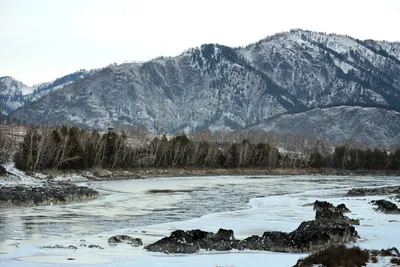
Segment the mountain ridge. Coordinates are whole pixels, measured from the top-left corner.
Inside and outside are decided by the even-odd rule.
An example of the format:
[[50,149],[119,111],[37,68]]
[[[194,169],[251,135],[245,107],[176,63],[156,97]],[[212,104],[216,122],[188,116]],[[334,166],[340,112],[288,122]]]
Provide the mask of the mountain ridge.
[[[251,128],[285,114],[303,113],[319,108],[329,108],[349,106],[361,106],[378,108],[373,112],[400,110],[400,45],[395,43],[367,40],[362,41],[348,36],[332,34],[328,35],[304,30],[294,30],[267,37],[247,46],[233,48],[217,44],[207,44],[186,50],[176,57],[160,57],[147,62],[112,65],[88,74],[82,78],[65,85],[62,89],[51,92],[14,112],[11,117],[33,123],[45,123],[56,124],[60,122],[74,124],[88,128],[104,129],[114,125],[145,125],[150,131],[163,132],[199,131],[206,128],[213,130],[227,130]],[[360,138],[372,143],[380,141],[374,139]],[[388,143],[400,142],[396,138]]]

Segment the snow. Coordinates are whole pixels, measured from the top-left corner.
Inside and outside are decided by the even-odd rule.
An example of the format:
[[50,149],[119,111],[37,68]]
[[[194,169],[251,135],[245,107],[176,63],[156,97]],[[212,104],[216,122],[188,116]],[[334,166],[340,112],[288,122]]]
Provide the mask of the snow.
[[[110,231],[100,232],[82,236],[78,233],[86,230],[76,223],[74,233],[62,233],[58,236],[35,235],[28,241],[10,239],[0,244],[0,251],[7,254],[0,254],[0,265],[9,266],[59,266],[99,264],[105,266],[125,266],[132,263],[138,266],[246,266],[263,266],[267,263],[271,266],[291,266],[306,254],[293,254],[253,251],[204,252],[188,255],[171,255],[148,252],[141,247],[135,248],[128,245],[108,247],[107,238],[116,234],[126,234],[142,238],[145,245],[152,243],[176,229],[199,229],[216,232],[220,228],[228,228],[234,230],[236,238],[244,238],[254,234],[261,235],[265,231],[293,231],[302,221],[314,219],[314,212],[311,206],[304,205],[313,202],[317,199],[331,202],[335,205],[343,203],[353,212],[347,215],[351,218],[360,219],[361,223],[356,229],[362,238],[355,244],[367,249],[380,249],[394,246],[400,248],[400,232],[398,228],[400,215],[387,215],[375,212],[369,201],[374,199],[387,198],[383,196],[365,197],[343,197],[344,193],[356,185],[391,185],[400,183],[398,177],[334,177],[312,176],[290,176],[226,177],[219,177],[163,178],[155,179],[114,181],[90,184],[105,193],[99,200],[83,203],[78,203],[65,206],[52,206],[6,210],[4,215],[17,218],[19,214],[36,214],[38,222],[45,219],[47,213],[52,214],[54,219],[48,219],[62,222],[62,218],[70,208],[73,213],[107,215],[110,219]],[[183,182],[186,190],[211,190],[223,185],[235,185],[242,187],[265,188],[267,196],[249,199],[249,208],[209,214],[188,220],[163,223],[113,229],[112,219],[135,215],[144,216],[152,210],[159,210],[173,208],[176,202],[189,200],[190,195],[186,193],[168,195],[160,194],[145,194],[148,190],[155,189],[181,190]],[[96,244],[102,246],[104,250],[79,247],[75,250],[63,249],[41,249],[37,247],[60,244],[65,246],[81,244],[83,238],[86,244]],[[20,224],[16,218],[13,223]],[[379,264],[369,266],[384,266]],[[104,209],[101,207],[111,205]]]

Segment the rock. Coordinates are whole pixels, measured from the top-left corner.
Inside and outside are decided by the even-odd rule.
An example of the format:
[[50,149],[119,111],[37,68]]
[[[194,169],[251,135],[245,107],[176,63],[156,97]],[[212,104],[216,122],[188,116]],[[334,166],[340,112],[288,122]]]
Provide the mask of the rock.
[[95,248],[102,249],[103,251],[104,248],[98,245],[91,244],[93,245],[89,245],[88,248]]
[[346,204],[340,204],[338,205],[337,205],[335,209],[337,211],[341,211],[339,212],[346,213],[351,211],[344,205]]
[[318,211],[316,211],[315,220],[339,221],[344,221],[352,225],[359,225],[360,221],[357,219],[351,219],[348,217],[343,215],[343,212],[350,212],[350,210],[344,205],[346,204],[340,204],[335,207],[334,205],[330,203],[325,201],[321,202],[317,200],[314,204],[314,209]]
[[333,244],[340,244],[354,241],[357,237],[357,233],[354,228],[354,227],[343,221],[330,222],[328,221],[313,221],[303,222],[297,229],[290,233],[276,232],[265,232],[262,237],[254,236],[244,239],[238,243],[238,249],[264,250],[278,252],[305,252],[316,251],[320,249],[325,248]]
[[67,246],[59,245],[55,245],[53,246],[42,246],[38,248],[43,249],[73,249],[75,250],[79,248],[73,245],[70,245],[66,247]]
[[67,258],[67,260],[75,260],[75,258]]
[[177,230],[171,233],[171,235],[145,247],[148,251],[170,253],[193,253],[199,251],[200,249],[222,251],[234,249],[245,250],[243,249],[258,250],[264,250],[278,252],[308,252],[326,248],[332,244],[342,244],[357,240],[358,234],[352,224],[359,224],[359,220],[350,219],[343,215],[343,211],[348,211],[347,207],[342,203],[336,207],[330,203],[325,201],[315,201],[314,206],[316,210],[316,219],[312,221],[308,221],[301,223],[297,229],[289,233],[274,231],[267,231],[261,236],[254,235],[243,240],[235,240],[233,230],[220,229],[216,234],[210,232],[206,232],[198,229],[189,231]]
[[385,249],[381,249],[378,254],[381,256],[400,256],[399,250],[395,247],[391,247],[393,248]]
[[316,200],[314,203],[314,210],[318,211],[320,210],[324,210],[328,209],[329,210],[333,210],[334,208],[333,204],[326,201],[320,201]]
[[261,237],[254,235],[245,239],[240,241],[235,239],[232,230],[220,229],[217,234],[210,232],[205,232],[197,229],[189,231],[178,230],[171,233],[171,235],[145,247],[148,251],[170,253],[197,253],[200,249],[222,251],[236,249],[242,250],[246,249],[255,250],[264,250],[278,252],[307,252],[314,251],[327,247],[332,244],[340,244],[355,241],[358,235],[354,228],[345,220],[327,221],[329,220],[314,220],[301,223],[297,229],[290,233],[286,233],[277,231],[266,231]]
[[338,205],[335,207],[332,203],[325,201],[320,201],[316,200],[313,204],[314,210],[318,211],[325,210],[327,209],[332,211],[345,213],[350,211],[343,203]]
[[400,212],[400,211],[397,206],[397,205],[389,201],[381,199],[382,200],[375,200],[371,201],[372,204],[376,206],[375,210],[378,211],[388,214],[399,214]]
[[134,238],[127,235],[117,235],[109,238],[108,241],[109,245],[115,245],[119,243],[125,243],[131,245],[135,247],[142,246],[143,244],[142,240],[139,238]]
[[6,169],[1,165],[0,166],[0,176],[6,176],[8,173]]
[[354,188],[349,191],[345,196],[351,196],[349,197],[356,196],[360,196],[379,195],[383,195],[400,194],[400,186],[388,186],[388,187],[368,188]]
[[86,187],[77,186],[66,183],[46,183],[41,186],[35,186],[31,187],[27,186],[0,186],[0,207],[9,206],[31,206],[57,204],[65,204],[77,201],[94,199],[98,197],[98,193],[96,190]]
[[330,209],[324,209],[322,210],[317,210],[316,212],[315,219],[318,220],[336,220],[334,221],[341,220],[346,220],[346,219],[342,212],[329,210]]
[[330,221],[344,221],[352,225],[360,225],[360,221],[357,219],[350,219],[349,217],[342,215],[344,214],[340,211],[337,211],[337,209],[336,207],[334,211],[327,209],[322,210],[318,210],[316,211],[315,220]]
[[145,249],[155,252],[174,253],[194,253],[202,249],[208,250],[225,251],[237,247],[238,241],[234,238],[234,234],[232,230],[221,229],[215,234],[211,232],[207,232],[197,229],[184,232],[186,231],[181,230],[177,230],[171,233],[171,235],[145,247]]

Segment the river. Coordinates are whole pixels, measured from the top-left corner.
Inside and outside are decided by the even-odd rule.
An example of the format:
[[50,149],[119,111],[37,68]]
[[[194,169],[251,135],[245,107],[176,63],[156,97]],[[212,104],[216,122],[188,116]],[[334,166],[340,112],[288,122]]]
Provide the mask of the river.
[[[373,177],[321,176],[235,176],[156,178],[80,183],[97,189],[101,194],[97,200],[62,205],[10,208],[0,210],[0,266],[35,266],[39,263],[46,264],[100,264],[115,266],[139,257],[144,265],[150,266],[165,261],[161,266],[168,266],[171,258],[147,252],[140,248],[133,249],[127,246],[115,248],[107,246],[107,239],[114,234],[126,234],[142,238],[145,245],[155,241],[176,229],[201,229],[215,232],[221,227],[234,229],[236,238],[243,238],[255,234],[259,235],[268,230],[293,231],[302,221],[313,219],[314,214],[311,208],[303,206],[318,199],[347,202],[343,196],[346,191],[354,187],[393,185],[400,184],[399,177]],[[211,257],[213,263],[226,257],[228,266],[230,256],[234,261],[234,266],[240,266],[241,258],[246,258],[247,253],[227,253],[221,258],[212,253],[207,257],[202,254],[190,256],[195,257],[202,256],[205,264]],[[79,246],[82,242],[99,245],[105,250],[91,250],[79,247],[77,250],[41,249],[41,246],[58,244]],[[364,198],[363,202],[346,198],[349,203],[363,212],[352,211],[356,217],[361,215],[365,218],[369,211]],[[282,253],[251,253],[252,258],[275,257]],[[287,255],[287,259],[295,262],[301,255]],[[400,221],[399,215],[392,215],[391,219]],[[188,259],[182,256],[182,265]]]

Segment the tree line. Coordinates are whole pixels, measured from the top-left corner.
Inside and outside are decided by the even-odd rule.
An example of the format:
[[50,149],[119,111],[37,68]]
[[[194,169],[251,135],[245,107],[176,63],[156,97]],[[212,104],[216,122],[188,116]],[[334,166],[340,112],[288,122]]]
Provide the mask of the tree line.
[[[168,138],[164,135],[160,137],[137,139],[135,143],[124,131],[118,133],[111,130],[106,133],[100,133],[67,126],[51,128],[33,126],[28,128],[25,136],[14,156],[15,165],[20,169],[33,171],[52,168],[61,169],[81,169],[99,167],[110,169],[117,168],[195,167],[218,168],[304,168],[308,167],[317,168],[327,167],[354,170],[358,169],[373,170],[400,170],[400,148],[388,154],[385,150],[373,149],[353,148],[346,145],[336,147],[332,153],[321,141],[314,144],[314,148],[305,153],[280,153],[276,146],[272,145],[272,138],[252,142],[238,134],[216,142],[209,132],[191,136],[181,134]],[[261,135],[255,135],[251,140],[261,139]]]

